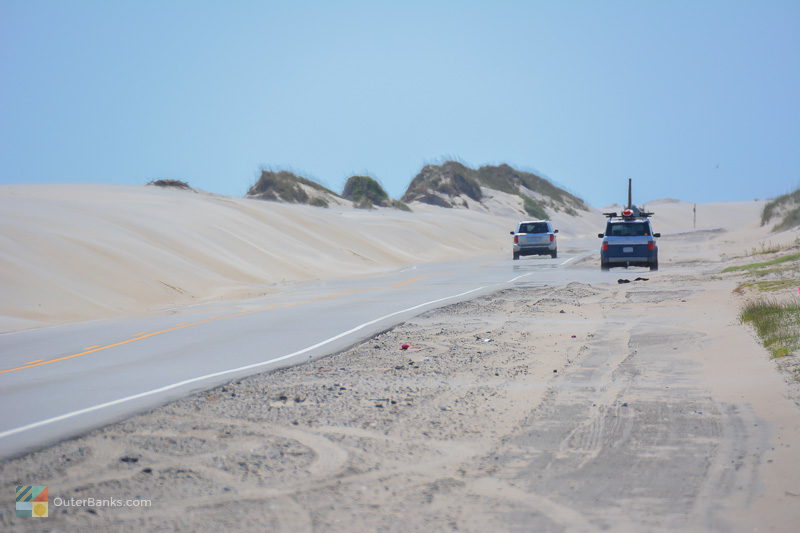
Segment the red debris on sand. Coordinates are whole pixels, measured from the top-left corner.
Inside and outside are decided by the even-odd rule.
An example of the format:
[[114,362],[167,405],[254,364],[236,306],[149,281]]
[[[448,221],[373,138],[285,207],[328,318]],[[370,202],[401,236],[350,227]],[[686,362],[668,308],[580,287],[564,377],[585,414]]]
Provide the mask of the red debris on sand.
[[406,350],[411,346],[408,344],[404,344],[399,348],[402,350]]

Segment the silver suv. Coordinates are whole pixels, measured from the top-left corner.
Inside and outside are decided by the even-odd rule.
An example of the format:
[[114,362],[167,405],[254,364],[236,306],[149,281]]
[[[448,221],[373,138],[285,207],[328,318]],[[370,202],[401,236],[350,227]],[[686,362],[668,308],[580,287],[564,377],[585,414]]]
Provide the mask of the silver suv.
[[557,243],[555,234],[559,231],[553,229],[552,222],[543,220],[535,220],[533,221],[523,221],[518,224],[516,231],[510,231],[511,235],[514,235],[513,244],[513,259],[518,260],[520,256],[531,255],[549,255],[553,258],[557,258]]

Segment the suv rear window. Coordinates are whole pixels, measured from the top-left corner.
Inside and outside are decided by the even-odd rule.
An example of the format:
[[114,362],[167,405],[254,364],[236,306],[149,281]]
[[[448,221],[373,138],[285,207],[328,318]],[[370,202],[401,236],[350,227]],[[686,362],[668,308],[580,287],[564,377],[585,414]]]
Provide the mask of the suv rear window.
[[606,235],[611,236],[620,236],[624,237],[631,236],[646,236],[650,235],[650,226],[648,222],[627,222],[623,223],[609,223],[607,228]]
[[521,224],[518,233],[548,233],[549,231],[547,223],[528,223],[524,224]]

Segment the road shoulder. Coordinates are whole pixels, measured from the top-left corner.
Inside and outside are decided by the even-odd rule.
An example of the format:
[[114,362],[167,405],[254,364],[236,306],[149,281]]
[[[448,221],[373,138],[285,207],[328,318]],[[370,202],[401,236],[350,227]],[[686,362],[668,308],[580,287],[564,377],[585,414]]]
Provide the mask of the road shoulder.
[[[786,384],[747,330],[738,324],[728,283],[693,276],[648,276],[649,280],[617,285],[571,284],[551,289],[525,285],[426,313],[340,354],[304,365],[246,378],[1,465],[3,479],[49,485],[52,497],[151,498],[150,508],[51,508],[49,526],[67,529],[101,527],[122,531],[163,528],[198,529],[213,523],[227,529],[354,531],[359,530],[562,530],[745,530],[754,525],[781,532],[798,522],[799,467],[792,458],[800,444],[797,406],[786,397]],[[37,526],[3,509],[0,524],[25,529]]]

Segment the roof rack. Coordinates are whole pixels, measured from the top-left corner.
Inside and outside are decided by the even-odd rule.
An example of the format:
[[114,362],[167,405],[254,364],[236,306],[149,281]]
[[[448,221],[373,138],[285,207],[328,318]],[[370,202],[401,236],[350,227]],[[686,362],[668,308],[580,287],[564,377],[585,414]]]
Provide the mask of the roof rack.
[[616,212],[609,212],[602,214],[610,219],[615,218],[625,220],[633,220],[639,218],[648,218],[653,216],[655,214],[652,212],[648,212],[640,210],[637,208],[632,209],[625,209],[619,214]]
[[616,212],[609,212],[602,214],[610,219],[617,218],[624,220],[632,220],[638,218],[648,218],[654,215],[654,213],[641,210],[640,208],[632,204],[632,181],[629,177],[628,190],[628,203],[626,208],[619,214]]

